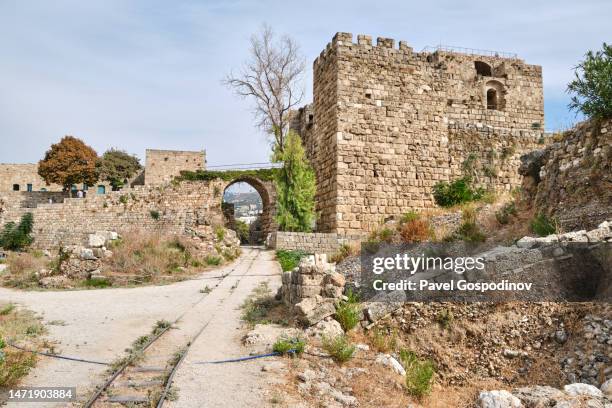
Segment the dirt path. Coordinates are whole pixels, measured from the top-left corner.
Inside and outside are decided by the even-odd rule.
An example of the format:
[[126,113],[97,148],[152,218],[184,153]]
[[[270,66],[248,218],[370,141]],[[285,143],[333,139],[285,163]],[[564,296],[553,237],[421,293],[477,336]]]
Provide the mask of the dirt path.
[[[190,349],[172,384],[178,389],[178,399],[166,405],[174,408],[205,407],[257,407],[264,406],[263,397],[264,380],[261,374],[261,364],[254,362],[219,364],[199,364],[203,362],[224,360],[248,356],[250,352],[242,345],[241,338],[243,333],[240,322],[240,305],[256,286],[265,281],[269,282],[269,286],[274,292],[280,284],[280,268],[271,252],[262,252],[258,260],[245,276],[236,276],[223,282],[215,295],[218,302],[215,308],[211,310],[208,325]],[[267,276],[272,273],[278,276]]]
[[[239,313],[236,309],[259,283],[264,280],[280,281],[280,277],[268,276],[274,273],[280,274],[279,266],[274,262],[272,253],[253,249],[245,249],[242,257],[233,264],[204,274],[201,278],[165,286],[122,289],[58,292],[22,292],[0,288],[0,299],[22,305],[42,315],[49,330],[48,338],[58,342],[57,350],[60,354],[101,361],[110,362],[123,355],[124,351],[139,336],[149,333],[155,322],[161,319],[172,321],[197,304],[198,313],[186,314],[179,326],[194,329],[207,315],[213,318],[201,340],[210,334],[221,348],[228,347],[222,339],[230,331],[238,337]],[[23,381],[22,386],[75,386],[81,398],[102,380],[106,367],[42,357],[35,370]],[[206,286],[212,287],[229,271],[233,273],[208,295],[199,292]],[[37,407],[50,406],[62,406],[62,404],[36,404]],[[207,406],[196,401],[194,406]],[[232,347],[241,347],[239,343],[233,343]],[[219,324],[218,319],[222,319],[225,324]],[[218,336],[213,330],[220,330]],[[237,288],[232,288],[238,280]],[[243,351],[231,349],[236,353]]]

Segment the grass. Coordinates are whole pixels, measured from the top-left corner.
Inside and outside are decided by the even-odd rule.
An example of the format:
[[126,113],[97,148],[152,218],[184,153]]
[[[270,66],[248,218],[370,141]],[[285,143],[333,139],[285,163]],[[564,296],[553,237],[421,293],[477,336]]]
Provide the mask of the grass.
[[288,320],[285,315],[281,302],[276,300],[268,286],[267,282],[264,282],[254,289],[252,293],[241,306],[242,312],[241,319],[253,328],[256,324],[280,324],[284,325],[288,324]]
[[462,223],[454,234],[454,238],[465,241],[470,242],[484,242],[486,239],[486,237],[476,222],[476,210],[471,207],[467,207],[463,209],[462,218]]
[[273,351],[281,354],[285,355],[289,353],[292,355],[300,355],[304,352],[306,344],[305,340],[299,337],[291,338],[283,337],[279,337],[273,345]]
[[345,332],[353,329],[358,324],[361,319],[361,308],[358,302],[358,296],[349,289],[347,296],[349,300],[340,302],[336,310],[334,317],[340,324]]
[[219,226],[217,227],[216,227],[214,232],[218,241],[223,241],[225,237],[225,230],[223,227]]
[[0,387],[10,387],[16,385],[20,379],[29,373],[36,363],[36,357],[34,354],[25,352],[9,347],[7,343],[11,342],[26,346],[29,348],[36,348],[39,336],[44,333],[44,327],[33,313],[23,310],[19,310],[10,304],[0,304],[0,309],[3,313],[0,314]]
[[304,251],[298,250],[276,250],[276,259],[280,264],[283,271],[288,271],[292,270],[298,266],[301,259],[306,256],[310,255],[309,253]]
[[557,233],[559,229],[557,221],[553,218],[549,218],[544,214],[540,213],[535,216],[530,223],[530,227],[533,232],[540,236],[546,236]]
[[405,383],[407,392],[411,395],[420,398],[428,395],[431,391],[435,369],[433,363],[429,360],[425,360],[419,359],[417,355],[412,351],[402,350],[400,353],[400,360],[406,371],[406,376]]
[[205,260],[206,265],[212,266],[216,266],[220,265],[222,261],[222,257],[218,256],[209,255],[205,258],[204,262]]
[[200,289],[199,293],[207,294],[211,292],[213,290],[207,285],[202,289]]
[[26,289],[34,288],[39,286],[37,272],[43,269],[52,269],[52,266],[46,258],[37,256],[37,252],[11,252],[6,259],[7,268],[1,280],[4,286]]
[[[111,281],[115,280],[120,281],[124,279],[122,275],[137,277],[137,283],[159,283],[180,280],[185,276],[198,272],[198,268],[202,265],[218,265],[222,263],[222,257],[206,255],[192,241],[179,236],[167,235],[137,231],[132,231],[122,235],[123,239],[112,248],[113,256],[107,260],[101,268],[104,275],[111,277]],[[88,286],[99,287],[105,284],[97,283],[88,283]]]
[[160,219],[160,215],[159,211],[155,210],[151,210],[150,213],[151,218],[155,220],[159,220]]
[[371,331],[370,336],[370,341],[373,347],[378,351],[382,353],[387,353],[393,351],[397,348],[397,344],[398,340],[397,332],[394,330],[391,331],[387,329],[376,327]]
[[0,308],[0,316],[4,316],[8,315],[15,309],[15,305],[11,303],[10,303],[6,305],[5,305]]
[[113,373],[125,365],[133,365],[143,357],[145,348],[152,339],[171,326],[171,323],[165,320],[158,320],[155,324],[149,334],[139,337],[132,343],[131,347],[126,350],[127,355],[111,363],[108,372]]
[[323,348],[335,361],[339,363],[343,363],[351,359],[354,355],[356,347],[352,344],[351,344],[346,335],[341,335],[334,337],[329,337],[323,336],[322,342]]
[[105,279],[86,279],[81,282],[81,285],[87,288],[94,289],[102,289],[107,288],[112,286],[112,284],[109,280]]

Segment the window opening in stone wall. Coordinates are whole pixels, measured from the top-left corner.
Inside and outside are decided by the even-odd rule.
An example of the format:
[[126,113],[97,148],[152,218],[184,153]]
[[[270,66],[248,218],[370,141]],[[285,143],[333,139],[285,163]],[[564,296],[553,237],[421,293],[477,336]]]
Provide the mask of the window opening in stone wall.
[[488,89],[487,92],[487,109],[493,110],[497,110],[498,108],[498,100],[497,91],[494,89]]
[[20,189],[20,185],[18,184],[13,184],[13,191],[19,191]]
[[492,76],[492,72],[491,67],[490,65],[484,62],[480,61],[475,61],[475,67],[477,74],[477,75],[486,76]]
[[33,185],[31,184],[27,184],[27,190],[28,192],[32,192],[33,190]]

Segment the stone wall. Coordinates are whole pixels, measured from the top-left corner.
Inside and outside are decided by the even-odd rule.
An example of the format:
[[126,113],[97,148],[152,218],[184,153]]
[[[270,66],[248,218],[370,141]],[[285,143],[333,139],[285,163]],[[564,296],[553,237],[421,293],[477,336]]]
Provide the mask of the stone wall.
[[604,121],[587,121],[579,124],[574,128],[559,136],[559,140],[542,150],[533,152],[521,158],[523,162],[519,172],[524,175],[523,189],[537,212],[543,213],[558,220],[562,229],[566,231],[593,228],[603,221],[612,219],[612,120]]
[[302,250],[310,253],[319,254],[334,254],[343,244],[358,243],[363,237],[357,234],[349,235],[345,235],[334,233],[311,233],[274,231],[269,235],[268,246],[273,249],[296,250]]
[[190,171],[205,170],[206,166],[206,156],[205,151],[184,151],[162,150],[146,149],[145,183],[149,185],[159,185],[167,183],[171,181],[177,176],[179,176],[181,171]]
[[[47,191],[62,191],[62,186],[54,184],[48,186],[46,183],[38,174],[38,164],[0,164],[0,192],[19,191],[28,191],[28,185],[30,185],[32,191],[40,191],[44,189]],[[15,190],[15,185],[19,186],[19,190]]]
[[41,248],[53,248],[61,245],[82,245],[86,242],[88,235],[100,230],[124,231],[134,229],[181,234],[200,229],[210,229],[217,225],[223,225],[223,216],[221,210],[221,196],[215,192],[222,191],[227,182],[220,180],[211,181],[185,182],[160,186],[138,186],[126,192],[120,191],[99,195],[92,195],[85,198],[65,198],[63,203],[39,202],[34,208],[26,206],[28,194],[0,193],[0,225],[10,221],[18,221],[24,213],[31,212],[34,217],[34,246]]
[[355,44],[350,33],[338,33],[315,61],[313,67],[314,83],[313,104],[299,111],[300,118],[294,118],[293,126],[301,133],[307,153],[317,175],[317,210],[321,216],[316,229],[325,232],[349,233],[374,230],[386,218],[414,209],[421,209],[435,206],[431,192],[435,183],[461,177],[468,172],[473,175],[478,183],[497,190],[508,190],[519,185],[518,167],[520,154],[536,147],[543,139],[543,104],[541,67],[527,64],[520,59],[442,51],[415,53],[404,41],[396,48],[392,39],[380,38],[374,46],[370,37],[359,35]]

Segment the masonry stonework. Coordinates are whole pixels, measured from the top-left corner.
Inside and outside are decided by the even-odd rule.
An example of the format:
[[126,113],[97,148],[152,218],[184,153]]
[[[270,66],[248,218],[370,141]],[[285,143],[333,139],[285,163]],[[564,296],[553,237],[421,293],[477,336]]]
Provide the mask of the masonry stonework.
[[523,176],[523,190],[536,212],[555,219],[563,231],[570,231],[576,229],[592,229],[601,223],[612,219],[612,120],[597,121],[597,120],[582,122],[572,129],[567,131],[553,143],[542,150],[532,152],[522,157],[522,164],[519,170]]
[[38,175],[38,164],[26,164],[0,164],[0,191],[62,191],[62,186],[55,184],[47,185],[45,181]]
[[354,43],[351,33],[338,33],[313,64],[314,85],[313,104],[301,109],[293,125],[300,133],[317,177],[317,210],[320,216],[316,229],[323,232],[352,233],[374,230],[386,218],[414,209],[433,207],[432,187],[438,182],[471,175],[478,184],[497,190],[509,190],[521,183],[517,172],[520,154],[535,148],[543,139],[543,103],[541,67],[527,64],[518,58],[493,55],[475,55],[449,51],[415,52],[403,40],[396,49],[393,39],[379,38],[374,46],[370,36],[359,35]]
[[167,183],[171,181],[177,176],[179,176],[181,171],[194,171],[206,169],[206,156],[205,151],[184,151],[164,150],[146,149],[145,181],[146,185],[159,185]]

